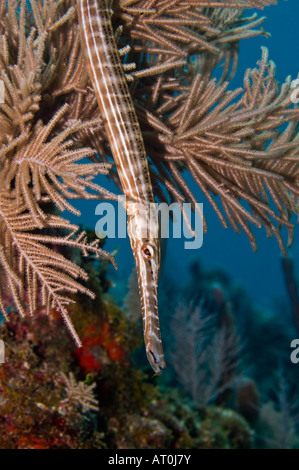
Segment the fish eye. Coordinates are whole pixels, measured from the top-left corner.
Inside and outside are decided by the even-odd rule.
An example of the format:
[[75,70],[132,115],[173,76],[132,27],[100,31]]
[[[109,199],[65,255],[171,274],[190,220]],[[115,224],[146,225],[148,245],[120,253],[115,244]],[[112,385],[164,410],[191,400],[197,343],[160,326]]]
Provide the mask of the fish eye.
[[152,246],[148,244],[144,244],[141,248],[141,249],[143,255],[146,259],[150,259],[152,258],[154,254],[154,250]]

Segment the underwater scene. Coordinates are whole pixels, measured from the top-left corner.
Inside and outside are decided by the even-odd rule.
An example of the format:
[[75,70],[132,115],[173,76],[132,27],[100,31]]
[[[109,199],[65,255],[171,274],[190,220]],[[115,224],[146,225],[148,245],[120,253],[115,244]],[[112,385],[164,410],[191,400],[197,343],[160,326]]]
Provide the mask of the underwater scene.
[[299,449],[299,232],[297,224],[299,213],[299,54],[299,0],[0,0],[0,449],[77,449],[132,450],[273,449]]

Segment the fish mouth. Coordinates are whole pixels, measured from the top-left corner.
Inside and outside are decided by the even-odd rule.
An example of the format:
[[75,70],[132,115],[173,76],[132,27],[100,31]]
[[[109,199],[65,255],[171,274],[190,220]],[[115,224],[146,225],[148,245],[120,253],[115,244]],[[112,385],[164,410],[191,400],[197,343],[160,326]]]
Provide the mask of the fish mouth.
[[154,352],[151,348],[147,353],[147,357],[150,364],[155,373],[155,375],[160,375],[162,372],[166,367],[166,365],[163,353],[163,351],[161,356],[159,353],[154,353]]

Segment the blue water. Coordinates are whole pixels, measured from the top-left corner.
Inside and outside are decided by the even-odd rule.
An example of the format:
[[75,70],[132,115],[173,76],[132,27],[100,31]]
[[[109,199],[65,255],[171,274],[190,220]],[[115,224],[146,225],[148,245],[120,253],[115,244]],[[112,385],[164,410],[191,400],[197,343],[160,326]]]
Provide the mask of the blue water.
[[[243,285],[257,303],[265,307],[271,307],[274,299],[285,296],[285,288],[281,272],[281,252],[275,239],[268,239],[264,229],[253,229],[258,245],[258,251],[254,254],[245,233],[237,234],[230,228],[224,230],[212,208],[192,182],[199,201],[204,203],[204,213],[208,223],[208,232],[204,237],[203,246],[198,250],[184,250],[183,240],[168,240],[167,245],[166,255],[163,261],[162,274],[170,274],[183,282],[187,275],[189,262],[195,258],[200,259],[206,268],[220,267],[227,271],[237,283]],[[249,67],[254,68],[256,63],[261,58],[261,46],[266,46],[269,50],[269,57],[275,62],[277,69],[276,76],[281,83],[290,74],[294,80],[299,72],[298,50],[299,38],[298,22],[299,18],[299,0],[284,1],[280,0],[278,5],[265,8],[264,12],[258,11],[259,15],[264,15],[268,17],[263,24],[264,29],[272,34],[270,38],[258,37],[241,41],[238,71],[229,88],[233,89],[241,86],[245,70]],[[106,243],[105,248],[111,250],[118,248],[116,259],[119,266],[119,271],[112,274],[116,284],[126,283],[134,264],[128,239],[124,240],[112,239]],[[96,202],[84,202],[75,204],[82,210],[81,222],[94,229],[97,219],[95,212]],[[291,250],[299,268],[299,254],[298,243],[299,231],[297,226],[293,246]],[[115,189],[105,178],[101,178],[102,185],[109,189]],[[248,16],[256,10],[248,10]]]

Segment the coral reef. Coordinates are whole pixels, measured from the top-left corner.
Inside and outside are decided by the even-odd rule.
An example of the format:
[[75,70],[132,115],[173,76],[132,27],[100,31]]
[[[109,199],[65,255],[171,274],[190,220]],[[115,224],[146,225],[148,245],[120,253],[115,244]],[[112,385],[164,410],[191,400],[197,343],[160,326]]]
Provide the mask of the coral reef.
[[[119,185],[106,132],[86,70],[74,0],[36,0],[0,1],[0,68],[5,100],[0,106],[0,309],[7,321],[0,324],[1,339],[4,343],[6,363],[0,365],[0,448],[172,448],[250,448],[255,446],[296,447],[298,431],[297,402],[288,401],[282,382],[278,396],[271,396],[273,373],[278,367],[278,352],[283,363],[280,345],[288,335],[285,326],[253,305],[242,289],[233,285],[227,274],[220,271],[207,272],[196,262],[192,268],[193,277],[184,291],[193,308],[178,308],[176,319],[184,323],[190,342],[178,350],[168,384],[152,376],[146,366],[140,367],[137,348],[142,340],[131,297],[128,317],[108,296],[107,263],[97,261],[102,256],[114,264],[114,260],[91,233],[70,222],[63,212],[81,216],[71,201],[116,198],[98,184],[98,175],[108,175]],[[131,51],[125,61],[133,61],[130,90],[140,124],[149,162],[153,191],[157,201],[196,204],[196,199],[186,181],[186,174],[190,175],[215,210],[223,226],[245,232],[255,250],[256,244],[251,225],[265,228],[268,236],[274,236],[285,254],[281,228],[286,226],[289,246],[293,237],[292,213],[298,214],[298,108],[291,100],[291,77],[281,84],[275,79],[275,66],[264,47],[259,63],[245,72],[243,89],[229,91],[229,84],[237,66],[239,41],[265,33],[257,14],[247,17],[243,10],[251,6],[262,8],[276,2],[271,0],[212,1],[208,0],[134,0],[113,2],[113,27],[123,26],[118,46],[130,45]],[[254,366],[243,385],[238,378],[239,357],[244,355],[237,345],[245,328],[248,351],[247,363]],[[182,287],[172,296],[164,284],[164,323]],[[179,353],[189,360],[194,376],[189,382],[180,366],[183,360]],[[205,345],[211,340],[210,360],[199,351],[198,341]],[[216,312],[209,334],[200,315],[206,311],[208,319]],[[187,391],[177,388],[178,375]],[[289,291],[295,306],[296,300],[289,281]],[[260,432],[265,434],[262,440],[255,438]],[[64,323],[73,336],[66,335]]]
[[[166,384],[165,377],[153,377],[148,364],[139,360],[136,350],[142,343],[142,332],[136,318],[123,313],[99,282],[108,287],[110,283],[104,268],[96,282],[95,267],[97,261],[87,257],[87,270],[90,280],[100,295],[93,301],[78,293],[74,305],[69,308],[69,313],[75,322],[84,346],[75,349],[71,337],[65,334],[61,317],[54,308],[47,316],[45,307],[39,309],[33,317],[20,319],[11,302],[9,308],[11,321],[0,324],[0,333],[5,345],[6,363],[0,365],[0,419],[1,423],[0,448],[155,449],[197,449],[273,447],[277,448],[296,447],[298,423],[297,400],[288,397],[290,391],[296,398],[296,390],[286,390],[286,383],[293,383],[281,374],[276,378],[265,374],[267,395],[260,380],[255,382],[256,371],[251,368],[251,377],[240,376],[240,358],[243,372],[252,363],[256,366],[256,351],[246,345],[241,349],[235,347],[240,332],[231,298],[234,293],[233,284],[225,274],[215,270],[214,274],[201,268],[201,278],[213,301],[204,303],[197,309],[182,307],[178,315],[178,321],[183,313],[188,316],[184,329],[188,336],[188,321],[200,320],[199,329],[194,332],[194,344],[189,340],[184,342],[179,361],[173,368],[181,374],[180,366],[193,360],[186,357],[186,343],[191,345],[190,354],[198,353],[198,366],[193,372],[192,381],[181,381],[189,396],[174,381]],[[226,326],[233,325],[233,348],[228,350],[229,362],[219,354],[220,367],[213,368],[221,345],[212,339]],[[200,357],[201,347],[211,342],[218,353]],[[270,394],[276,379],[279,386],[279,394]],[[226,282],[226,289],[218,283],[220,279]],[[168,375],[172,377],[171,360]],[[249,315],[253,318],[257,317],[252,310]],[[188,386],[197,383],[193,389]]]
[[80,403],[70,397],[65,381],[61,372],[67,372],[73,363],[72,356],[72,341],[66,337],[61,329],[61,320],[41,313],[37,314],[31,322],[25,319],[19,320],[16,312],[11,312],[10,322],[1,325],[1,336],[5,343],[6,363],[1,365],[0,372],[0,393],[1,425],[0,448],[31,448],[35,449],[54,448],[73,448],[84,447],[83,443],[89,434],[92,427],[92,420],[85,417]]
[[[292,317],[286,315],[285,308],[279,310],[274,303],[272,311],[256,305],[243,288],[224,271],[218,268],[206,269],[198,260],[190,264],[190,277],[185,280],[185,285],[176,284],[176,280],[164,278],[166,296],[161,298],[161,309],[163,321],[162,330],[168,325],[172,325],[172,334],[167,336],[165,347],[168,364],[167,377],[162,377],[162,381],[168,386],[180,388],[200,406],[210,407],[219,404],[223,407],[237,411],[254,430],[253,446],[259,448],[297,448],[299,431],[298,414],[298,390],[296,365],[290,361],[290,342],[297,335]],[[218,340],[224,326],[228,327],[230,337],[234,337],[233,348],[223,348],[224,343]],[[168,313],[174,305],[178,305],[175,316]]]
[[[185,180],[187,170],[208,199],[225,227],[229,225],[237,232],[244,230],[254,249],[256,245],[250,224],[266,228],[267,235],[276,237],[281,247],[285,251],[280,229],[285,225],[289,236],[288,245],[292,242],[293,225],[290,220],[293,212],[298,213],[298,109],[292,102],[290,76],[281,86],[275,78],[275,66],[264,47],[257,68],[247,70],[244,79],[244,90],[228,91],[228,85],[236,69],[239,41],[262,34],[267,35],[260,25],[264,19],[257,16],[245,17],[244,10],[251,6],[262,8],[275,2],[270,0],[226,1],[195,0],[186,5],[184,0],[176,0],[169,5],[163,0],[134,0],[129,6],[124,2],[113,2],[113,27],[123,26],[122,35],[117,34],[120,47],[130,44],[129,58],[137,67],[131,74],[131,93],[139,120],[148,157],[154,194],[159,201],[196,203],[196,199]],[[71,257],[56,252],[55,246],[66,246],[95,254],[109,256],[101,250],[98,240],[88,243],[86,236],[78,232],[78,228],[60,215],[63,210],[81,215],[69,200],[108,198],[115,197],[96,183],[96,176],[111,169],[111,154],[105,129],[87,73],[80,37],[74,1],[37,0],[14,2],[0,1],[0,49],[1,79],[4,85],[4,103],[0,103],[0,120],[2,131],[0,138],[0,268],[6,289],[0,289],[0,309],[8,317],[4,298],[7,290],[21,316],[34,313],[40,298],[41,304],[59,310],[78,346],[81,341],[68,315],[72,292],[81,292],[93,296],[77,279],[86,279],[86,273],[73,262]],[[222,77],[217,81],[213,76],[222,61],[224,65]],[[112,168],[111,176],[118,184],[118,179]],[[214,196],[219,196],[221,208]]]
[[[200,310],[201,319],[210,318],[209,327],[204,330],[204,339],[210,348],[214,334],[223,327],[228,329],[231,334],[235,335],[239,349],[238,353],[234,356],[237,367],[236,377],[242,372],[251,377],[259,384],[259,391],[266,395],[273,382],[273,372],[281,362],[289,369],[293,368],[290,359],[290,342],[297,334],[291,315],[287,315],[285,306],[273,304],[273,309],[262,307],[255,302],[237,280],[232,278],[226,271],[218,267],[207,268],[198,259],[194,259],[189,265],[189,276],[186,276],[184,285],[174,277],[166,275],[162,279],[162,292],[160,303],[162,332],[173,325],[173,332],[171,336],[166,338],[165,349],[170,358],[169,369],[173,369],[171,351],[176,351],[175,343],[176,335],[180,338],[184,333],[189,339],[184,346],[182,340],[179,347],[182,351],[189,348],[188,363],[193,361],[197,364],[196,359],[192,355],[195,351],[198,358],[202,352],[206,355],[204,344],[201,344],[201,337],[194,334],[194,348],[191,347],[190,335],[196,328],[196,324],[192,325],[193,310]],[[184,327],[177,328],[174,319],[173,313],[176,309],[177,305],[183,303],[185,314],[188,313]],[[180,312],[178,308],[177,314],[183,316],[184,312]],[[168,371],[168,377],[172,375],[172,371]],[[206,339],[210,335],[210,342]],[[195,314],[193,320],[197,320]],[[182,359],[178,363],[182,363]]]
[[64,334],[61,318],[55,310],[48,316],[41,310],[31,319],[19,319],[16,311],[11,313],[10,322],[2,323],[0,329],[6,350],[6,363],[0,366],[0,419],[1,423],[0,448],[120,448],[226,448],[251,448],[253,441],[253,431],[235,411],[218,408],[198,408],[173,389],[160,389],[147,372],[143,372],[132,364],[129,355],[141,340],[141,331],[138,332],[138,340],[125,341],[132,335],[132,325],[128,324],[118,308],[107,301],[101,312],[100,319],[96,323],[94,311],[82,312],[77,306],[73,314],[83,338],[83,348],[74,350],[71,338]]

